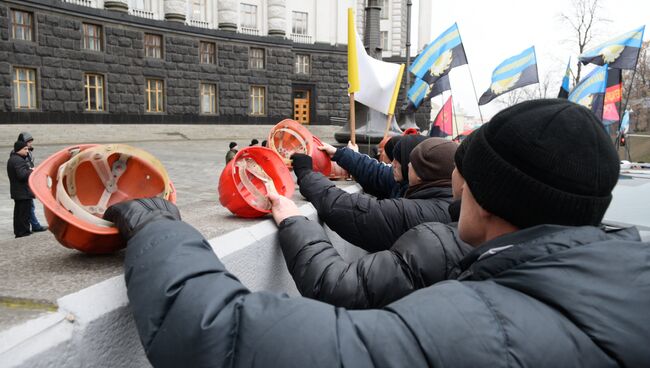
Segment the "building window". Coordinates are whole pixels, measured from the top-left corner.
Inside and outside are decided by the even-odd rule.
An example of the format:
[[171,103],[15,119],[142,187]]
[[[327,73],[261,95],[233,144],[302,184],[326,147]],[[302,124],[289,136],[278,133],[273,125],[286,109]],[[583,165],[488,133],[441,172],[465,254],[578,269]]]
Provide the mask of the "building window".
[[147,112],[164,112],[164,88],[162,80],[154,79],[147,79],[147,87],[146,91],[147,103]]
[[265,115],[265,87],[257,86],[252,86],[250,96],[251,100],[250,101],[250,114],[256,116],[261,116]]
[[295,63],[295,73],[298,74],[310,74],[310,56],[306,54],[296,54]]
[[217,109],[216,84],[205,83],[201,83],[200,87],[201,89],[201,113],[206,114],[216,114]]
[[388,51],[389,47],[389,40],[388,31],[381,31],[380,34],[380,44],[382,48],[383,51]]
[[200,63],[205,64],[215,64],[216,60],[216,47],[215,43],[210,42],[206,42],[200,41]]
[[85,75],[85,99],[86,111],[104,111],[104,78],[102,75],[86,73]]
[[29,41],[34,41],[34,29],[33,14],[28,12],[16,10],[12,10],[12,37],[13,39]]
[[388,19],[389,11],[388,7],[389,5],[389,1],[387,0],[380,0],[379,2],[381,9],[380,14],[380,18],[383,19]]
[[38,101],[36,95],[36,70],[27,68],[15,68],[14,91],[14,105],[16,109],[35,109],[38,105]]
[[241,26],[248,28],[257,29],[257,6],[249,4],[241,3]]
[[151,0],[134,0],[134,3],[133,8],[139,10],[148,11],[152,11]]
[[252,69],[264,69],[265,61],[265,50],[261,48],[250,48],[249,51],[249,68]]
[[296,34],[307,35],[308,33],[308,14],[305,12],[298,12],[294,11],[293,14],[292,33]]
[[144,39],[145,53],[145,57],[154,58],[162,58],[162,36],[158,35],[150,34],[145,34]]
[[92,50],[97,51],[102,51],[102,27],[98,25],[83,23],[83,45],[84,49]]
[[192,0],[191,3],[191,19],[196,20],[204,21],[205,19],[206,12],[207,12],[205,4],[205,0]]

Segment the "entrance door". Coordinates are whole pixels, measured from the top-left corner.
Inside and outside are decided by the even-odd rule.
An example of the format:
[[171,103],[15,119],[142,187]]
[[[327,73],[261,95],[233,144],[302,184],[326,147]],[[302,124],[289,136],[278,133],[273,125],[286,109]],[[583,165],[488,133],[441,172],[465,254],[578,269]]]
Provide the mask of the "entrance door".
[[309,96],[310,94],[309,90],[294,90],[293,96],[294,114],[294,120],[302,124],[309,124],[310,108]]

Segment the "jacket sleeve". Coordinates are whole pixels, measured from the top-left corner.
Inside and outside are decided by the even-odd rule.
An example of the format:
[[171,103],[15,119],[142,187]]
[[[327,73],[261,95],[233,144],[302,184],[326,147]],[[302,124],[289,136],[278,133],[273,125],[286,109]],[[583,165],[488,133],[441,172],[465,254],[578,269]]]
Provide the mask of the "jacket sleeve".
[[[394,247],[388,250],[366,255],[353,262],[346,262],[331,244],[323,229],[319,224],[301,216],[296,216],[287,219],[280,224],[279,231],[280,242],[287,265],[300,292],[304,296],[326,302],[336,306],[356,309],[375,308],[382,307],[414,291],[447,279],[450,264],[455,263],[448,259],[442,241],[454,242],[452,230],[441,231],[436,235],[428,228],[410,231],[398,240]],[[450,248],[456,244],[447,244]]]
[[16,175],[16,179],[20,182],[27,182],[30,175],[31,175],[32,171],[27,160],[28,159],[16,159],[18,160],[14,160],[14,167]]
[[401,185],[394,180],[391,166],[382,163],[372,158],[367,155],[355,152],[348,148],[339,148],[333,158],[333,160],[354,177],[355,181],[361,185],[365,192],[373,195],[379,198],[390,198],[395,188]]
[[[380,366],[425,366],[427,361],[412,331],[397,313],[387,310],[352,312],[305,298],[296,298],[265,292],[251,292],[226,270],[204,238],[192,227],[180,221],[162,220],[148,224],[129,241],[125,261],[125,277],[130,305],[141,340],[150,362],[157,367],[201,366],[208,367],[269,367],[322,367],[345,366],[365,367]],[[400,341],[387,347],[386,341]]]
[[316,209],[320,218],[334,231],[347,241],[369,252],[375,252],[389,249],[397,239],[409,229],[421,223],[434,221],[445,222],[450,221],[446,202],[442,205],[437,199],[428,199],[412,200],[403,198],[378,200],[364,193],[357,193],[351,194],[337,187],[320,173],[311,172],[302,177],[299,182],[300,192]]

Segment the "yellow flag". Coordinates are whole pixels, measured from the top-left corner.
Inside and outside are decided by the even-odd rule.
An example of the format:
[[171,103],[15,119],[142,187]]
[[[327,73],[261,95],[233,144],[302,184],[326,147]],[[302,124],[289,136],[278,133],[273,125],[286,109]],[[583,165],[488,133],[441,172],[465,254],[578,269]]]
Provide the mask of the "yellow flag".
[[348,93],[353,93],[359,91],[360,87],[358,67],[357,53],[356,46],[356,35],[354,27],[354,14],[352,8],[348,8],[348,79]]
[[397,100],[399,92],[401,81],[405,66],[404,64],[401,64],[400,67],[396,81],[395,86],[393,93],[388,111],[388,115],[394,113],[395,107]]

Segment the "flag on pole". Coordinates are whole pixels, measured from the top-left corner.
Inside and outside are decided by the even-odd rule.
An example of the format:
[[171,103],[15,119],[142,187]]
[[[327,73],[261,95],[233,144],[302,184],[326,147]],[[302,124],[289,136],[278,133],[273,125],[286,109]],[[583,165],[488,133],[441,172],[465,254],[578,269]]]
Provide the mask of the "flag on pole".
[[557,98],[561,98],[565,99],[568,97],[570,89],[570,79],[571,75],[570,58],[569,59],[566,69],[565,74],[563,78],[561,87]]
[[[348,93],[354,93],[360,90],[360,86],[358,67],[356,38],[356,32],[354,29],[354,14],[352,8],[348,8],[348,44],[347,48],[348,74]],[[362,50],[363,46],[361,46]]]
[[505,60],[493,71],[492,78],[492,82],[490,87],[481,97],[478,104],[483,105],[488,103],[498,96],[505,93],[521,87],[539,82],[538,76],[535,50],[534,46],[525,50],[521,53]]
[[614,69],[610,68],[608,71],[606,91],[604,96],[603,117],[602,115],[603,124],[608,125],[619,121],[620,117],[618,112],[617,103],[622,100],[622,69]]
[[432,128],[429,133],[429,136],[438,136],[436,135],[431,135],[438,131],[438,129],[433,129],[434,127],[438,127],[440,132],[444,132],[446,137],[453,134],[453,107],[452,96],[450,96],[444,104],[438,113],[432,125]]
[[467,60],[458,28],[456,23],[454,24],[424,48],[422,52],[416,57],[409,69],[410,72],[416,75],[419,79],[423,79],[430,84],[434,83],[438,79],[447,74],[454,67],[467,64]]
[[583,53],[579,56],[579,60],[585,65],[591,63],[602,66],[608,63],[610,68],[623,69],[635,69],[639,52],[642,45],[645,26],[646,25],[620,35]]
[[620,129],[619,130],[620,134],[627,134],[627,133],[629,129],[629,110],[626,110],[621,121]]
[[429,84],[422,79],[416,78],[413,85],[407,93],[407,98],[412,111],[417,110],[423,101],[430,99],[442,93],[451,89],[448,75],[445,75],[432,84]]
[[590,109],[597,117],[602,118],[603,114],[604,96],[606,91],[608,68],[607,64],[596,68],[581,81],[576,86],[571,92],[568,98],[568,100],[584,106]]
[[399,64],[384,62],[370,57],[366,52],[360,37],[357,33],[354,25],[352,9],[348,9],[348,93],[354,93],[355,101],[359,102],[373,109],[386,114],[393,113],[390,109],[393,97],[401,82],[401,74],[403,67]]

